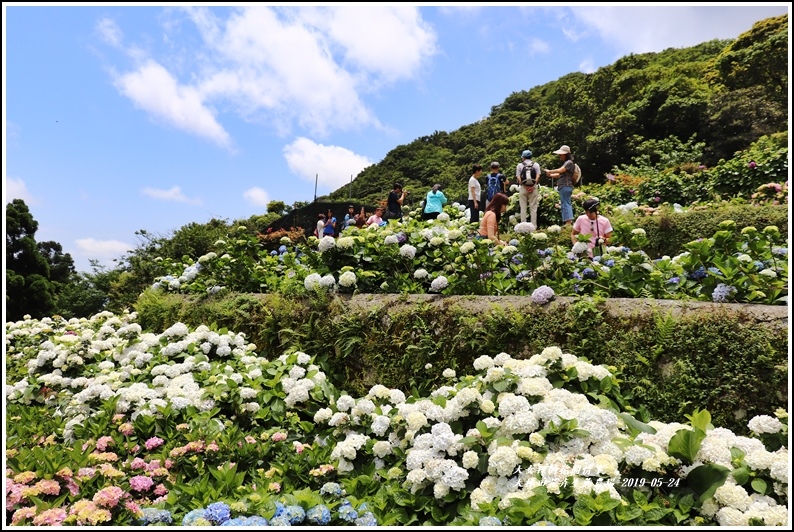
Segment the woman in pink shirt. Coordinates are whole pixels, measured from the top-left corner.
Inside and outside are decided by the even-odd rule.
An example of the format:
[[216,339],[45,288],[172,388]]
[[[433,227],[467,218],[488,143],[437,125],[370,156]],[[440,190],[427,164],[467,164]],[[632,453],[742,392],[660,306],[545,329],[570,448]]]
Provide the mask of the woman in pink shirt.
[[598,214],[598,207],[600,203],[598,199],[588,199],[582,204],[585,210],[585,214],[579,216],[574,223],[572,227],[571,238],[573,245],[578,241],[576,237],[579,234],[590,234],[591,238],[588,244],[589,249],[588,254],[593,257],[593,250],[597,245],[602,246],[610,243],[613,229],[609,220],[605,217]]

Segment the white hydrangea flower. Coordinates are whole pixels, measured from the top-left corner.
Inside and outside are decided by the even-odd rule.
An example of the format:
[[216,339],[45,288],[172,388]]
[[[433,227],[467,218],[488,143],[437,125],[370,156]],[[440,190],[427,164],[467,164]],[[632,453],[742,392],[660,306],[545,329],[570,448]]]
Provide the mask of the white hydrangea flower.
[[387,235],[384,240],[384,244],[387,245],[398,244],[398,239],[396,235]]
[[576,242],[572,247],[572,253],[576,254],[580,254],[584,253],[588,251],[588,244],[585,242]]
[[514,228],[514,232],[518,234],[527,234],[535,232],[535,226],[530,222],[522,222],[517,224],[516,224]]
[[433,280],[431,284],[430,290],[434,292],[439,292],[448,286],[448,279],[444,276],[439,276]]
[[416,252],[416,248],[409,244],[405,244],[400,247],[399,252],[401,256],[411,259],[415,257]]
[[305,278],[304,282],[304,286],[308,291],[319,289],[320,287],[321,276],[317,273],[311,273]]
[[325,236],[319,241],[318,248],[319,252],[324,252],[334,248],[336,245],[336,240],[331,236]]
[[339,281],[339,285],[346,288],[351,287],[356,285],[357,279],[355,273],[351,271],[346,271],[340,276]]
[[475,246],[473,242],[469,241],[467,241],[460,246],[460,252],[464,254],[467,254],[471,252],[475,249]]
[[429,274],[428,273],[425,269],[422,268],[418,268],[414,273],[414,278],[419,279],[423,279],[427,278]]

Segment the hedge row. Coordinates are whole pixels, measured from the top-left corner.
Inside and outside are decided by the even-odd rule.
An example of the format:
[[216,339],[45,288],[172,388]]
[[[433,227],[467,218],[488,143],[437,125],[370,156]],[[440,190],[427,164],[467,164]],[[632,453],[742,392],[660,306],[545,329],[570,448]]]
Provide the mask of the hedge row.
[[[484,354],[493,356],[503,351],[523,359],[541,351],[545,346],[558,345],[566,352],[617,368],[623,380],[621,390],[635,407],[644,407],[651,418],[672,423],[697,408],[711,411],[714,424],[745,434],[747,420],[758,414],[771,414],[788,403],[787,367],[788,329],[761,324],[727,305],[712,312],[698,312],[677,316],[657,311],[621,315],[605,312],[604,304],[586,300],[532,307],[531,314],[501,305],[484,303],[475,297],[438,298],[440,305],[403,297],[400,305],[392,297],[364,308],[352,306],[349,301],[338,297],[310,300],[287,299],[281,296],[240,294],[200,299],[147,292],[140,297],[137,308],[141,325],[147,330],[164,330],[177,321],[191,326],[213,324],[246,334],[269,359],[293,347],[315,355],[326,355],[332,370],[351,394],[365,394],[374,383],[405,390],[425,391],[442,383],[441,372],[449,366],[461,375],[471,372],[473,360]],[[485,310],[473,311],[471,304],[478,305]]]

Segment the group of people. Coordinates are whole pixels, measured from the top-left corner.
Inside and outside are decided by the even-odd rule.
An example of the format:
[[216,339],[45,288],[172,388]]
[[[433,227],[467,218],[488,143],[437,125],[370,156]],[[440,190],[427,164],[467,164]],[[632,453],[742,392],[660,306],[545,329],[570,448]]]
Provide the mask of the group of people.
[[[557,179],[557,190],[559,194],[562,220],[565,225],[572,225],[571,240],[576,244],[578,234],[590,234],[591,238],[588,246],[591,257],[595,247],[610,243],[613,229],[608,219],[598,213],[599,201],[595,199],[585,201],[583,205],[586,212],[574,221],[572,201],[573,188],[576,183],[574,177],[576,166],[569,146],[563,144],[554,154],[559,156],[561,167],[554,169],[545,169],[545,173],[553,180]],[[474,164],[468,183],[468,206],[471,222],[480,222],[478,236],[502,243],[498,229],[502,214],[506,211],[509,200],[507,193],[508,180],[500,171],[500,164],[495,161],[490,164],[490,173],[486,175],[486,192],[485,209],[482,220],[480,220],[480,209],[482,165]],[[515,177],[519,190],[520,219],[522,223],[527,221],[527,208],[532,225],[537,228],[537,211],[540,198],[538,186],[541,175],[541,168],[537,162],[532,161],[532,151],[527,149],[521,153],[522,161],[516,166]]]
[[[591,257],[595,247],[610,243],[613,229],[608,219],[598,213],[599,200],[593,199],[584,202],[585,213],[574,220],[572,201],[573,188],[576,183],[574,177],[576,166],[569,146],[563,144],[554,154],[559,156],[561,167],[541,170],[540,165],[532,160],[532,151],[528,149],[523,151],[515,170],[515,179],[519,189],[520,221],[527,222],[527,209],[532,225],[537,228],[537,211],[540,199],[539,186],[542,170],[553,180],[555,179],[560,199],[562,220],[565,225],[571,225],[571,240],[575,245],[578,234],[590,234],[591,238],[588,246]],[[507,190],[510,181],[500,170],[500,164],[495,161],[490,164],[490,172],[485,179],[486,189],[484,213],[480,221],[480,205],[482,194],[481,178],[483,171],[481,164],[474,164],[468,183],[468,207],[471,222],[479,223],[478,236],[503,244],[499,234],[499,226],[502,214],[506,211],[509,201]],[[409,194],[398,181],[388,195],[385,213],[383,207],[377,207],[374,214],[365,220],[364,207],[356,214],[354,206],[350,205],[343,221],[343,227],[354,226],[386,225],[388,219],[401,219],[403,203]],[[440,184],[435,184],[425,197],[422,216],[424,220],[436,219],[443,210],[443,206],[448,202]],[[337,220],[329,209],[326,215],[319,214],[315,236],[335,236]]]

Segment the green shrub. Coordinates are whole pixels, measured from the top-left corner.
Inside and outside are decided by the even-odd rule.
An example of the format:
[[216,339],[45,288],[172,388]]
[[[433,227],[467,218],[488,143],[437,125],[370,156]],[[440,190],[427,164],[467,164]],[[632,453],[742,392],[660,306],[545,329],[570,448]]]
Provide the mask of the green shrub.
[[746,419],[787,405],[786,365],[788,345],[788,332],[757,324],[738,311],[705,312],[677,318],[649,312],[628,317],[613,316],[586,299],[574,304],[562,301],[543,307],[531,306],[531,314],[495,305],[480,310],[481,300],[473,297],[450,298],[439,305],[431,304],[433,297],[389,298],[355,310],[344,298],[309,300],[286,299],[280,295],[232,295],[199,299],[164,294],[159,306],[152,295],[138,308],[139,322],[154,330],[163,330],[178,320],[190,326],[210,323],[241,332],[262,352],[280,353],[290,348],[327,355],[330,370],[351,393],[364,394],[376,383],[409,391],[423,391],[443,384],[442,370],[469,368],[481,354],[507,352],[518,358],[527,358],[550,345],[558,345],[566,352],[617,368],[625,379],[622,389],[637,407],[643,405],[654,419],[670,422],[695,407],[709,409],[716,424],[746,434]]
[[788,182],[788,132],[783,132],[761,137],[747,149],[736,153],[734,157],[727,161],[721,160],[719,164],[710,171],[711,177],[711,187],[716,192],[725,196],[740,195],[748,197],[755,192],[759,186],[772,182]]

